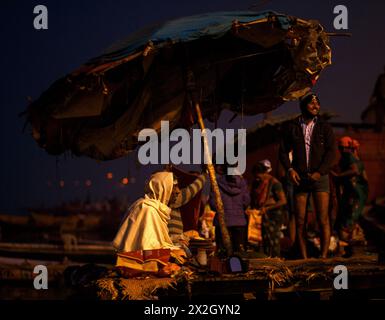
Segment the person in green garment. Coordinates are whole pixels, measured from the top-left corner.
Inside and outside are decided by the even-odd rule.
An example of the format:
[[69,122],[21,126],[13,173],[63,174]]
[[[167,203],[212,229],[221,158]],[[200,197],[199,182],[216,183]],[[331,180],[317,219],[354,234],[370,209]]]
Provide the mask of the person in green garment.
[[364,165],[358,154],[359,142],[347,136],[340,138],[338,145],[341,156],[338,166],[339,168],[339,172],[332,171],[332,175],[336,177],[339,182],[341,190],[340,201],[340,206],[338,222],[341,237],[345,240],[351,241],[353,230],[359,222],[360,217],[362,216],[364,207],[368,197],[368,181]]
[[280,240],[282,220],[282,209],[288,203],[281,183],[269,173],[272,169],[270,161],[266,159],[258,162],[253,168],[254,179],[251,188],[251,208],[253,208],[261,210],[262,216],[262,225],[263,247],[265,254],[271,257],[280,257]]

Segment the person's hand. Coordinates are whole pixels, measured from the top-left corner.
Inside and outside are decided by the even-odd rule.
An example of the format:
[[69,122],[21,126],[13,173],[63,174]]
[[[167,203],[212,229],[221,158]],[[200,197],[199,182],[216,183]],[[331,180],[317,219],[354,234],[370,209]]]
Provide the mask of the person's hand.
[[260,214],[263,215],[267,214],[267,208],[266,207],[262,207],[260,210]]
[[377,98],[374,96],[372,96],[369,100],[369,105],[375,104],[377,102]]
[[201,169],[202,173],[207,174],[208,174],[208,168],[207,164],[203,163],[201,165]]
[[189,174],[193,175],[193,176],[197,177],[201,174],[198,172],[191,172],[190,170]]
[[178,242],[183,245],[187,247],[189,246],[189,240],[185,238],[181,237]]
[[330,173],[333,177],[339,177],[339,174],[333,170],[331,170]]
[[309,174],[309,178],[313,181],[319,181],[321,176],[322,175],[318,172],[313,172],[315,173]]
[[291,181],[293,183],[298,186],[300,182],[300,180],[301,180],[299,175],[294,169],[290,169],[292,170],[289,170],[289,178]]

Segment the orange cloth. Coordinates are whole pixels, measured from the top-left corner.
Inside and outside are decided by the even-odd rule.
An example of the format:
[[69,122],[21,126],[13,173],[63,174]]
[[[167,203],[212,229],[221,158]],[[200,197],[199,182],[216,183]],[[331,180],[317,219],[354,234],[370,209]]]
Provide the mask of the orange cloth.
[[249,217],[248,230],[248,242],[252,244],[259,244],[262,240],[262,231],[261,227],[262,223],[262,215],[260,210],[254,209],[248,209],[247,208],[246,213]]

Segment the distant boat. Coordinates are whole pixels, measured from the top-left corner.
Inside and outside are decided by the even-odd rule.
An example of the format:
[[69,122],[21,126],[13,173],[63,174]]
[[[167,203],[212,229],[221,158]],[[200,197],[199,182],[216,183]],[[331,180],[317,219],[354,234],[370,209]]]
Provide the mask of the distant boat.
[[84,214],[80,214],[82,213],[77,214],[61,215],[52,215],[51,213],[41,212],[32,212],[31,215],[33,221],[37,227],[59,227],[64,224],[73,225],[74,229],[90,230],[95,229],[100,226],[102,219],[102,215]]
[[75,262],[92,263],[115,264],[115,253],[114,249],[110,243],[88,244],[79,244],[71,249],[73,250],[65,250],[63,245],[30,243],[4,243],[0,243],[0,257],[17,258],[42,260],[53,261],[62,261],[66,259]]
[[59,227],[64,224],[70,224],[74,226],[74,228],[84,230],[82,231],[90,230],[94,230],[100,226],[103,218],[103,216],[99,214],[84,214],[80,213],[76,214],[59,215],[55,215],[48,212],[44,212],[32,211],[30,215],[20,215],[4,214],[0,214],[0,224],[6,225],[19,226],[26,226],[31,223],[35,227],[48,228],[52,228]]
[[19,225],[27,225],[29,222],[31,218],[30,216],[26,215],[18,215],[4,214],[0,214],[0,223],[4,224]]

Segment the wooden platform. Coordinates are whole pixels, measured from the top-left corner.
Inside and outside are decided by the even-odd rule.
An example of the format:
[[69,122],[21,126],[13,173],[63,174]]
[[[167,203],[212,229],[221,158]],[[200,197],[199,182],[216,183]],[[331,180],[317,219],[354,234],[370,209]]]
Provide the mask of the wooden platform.
[[[333,299],[341,297],[372,299],[385,299],[385,264],[378,263],[378,258],[376,254],[369,255],[361,254],[348,259],[343,258],[323,259],[293,260],[267,259],[248,259],[249,271],[245,273],[216,275],[208,272],[194,272],[191,277],[179,280],[173,288],[161,289],[154,294],[161,300],[172,301],[187,301],[215,299],[241,301],[254,299],[258,300],[325,299]],[[0,266],[1,280],[0,298],[13,299],[47,299],[52,298],[65,299],[70,296],[75,299],[87,299],[87,294],[95,295],[95,292],[78,291],[82,288],[67,288],[64,283],[64,273],[67,267],[75,264],[52,263],[48,264],[49,284],[50,288],[55,288],[56,291],[43,292],[34,290],[32,285],[34,276],[32,272],[34,265],[42,263],[41,261],[32,261],[20,263],[19,259],[9,259],[2,261]],[[333,285],[335,275],[332,270],[338,265],[343,265],[347,267],[348,273],[348,290],[336,290]],[[115,281],[124,279],[115,276]]]
[[[378,264],[377,255],[361,255],[346,259],[342,258],[322,259],[292,260],[268,259],[249,259],[249,272],[242,274],[230,274],[219,276],[215,276],[208,274],[198,274],[185,285],[181,285],[173,292],[168,292],[169,297],[163,296],[164,299],[179,296],[186,296],[190,299],[203,298],[231,297],[241,299],[263,299],[268,300],[285,299],[291,296],[299,298],[311,296],[315,299],[330,299],[336,296],[351,295],[358,294],[369,299],[375,297],[378,292],[383,292],[385,297],[385,264]],[[345,265],[348,271],[348,290],[336,290],[333,285],[336,275],[333,271],[334,267],[340,265]]]

